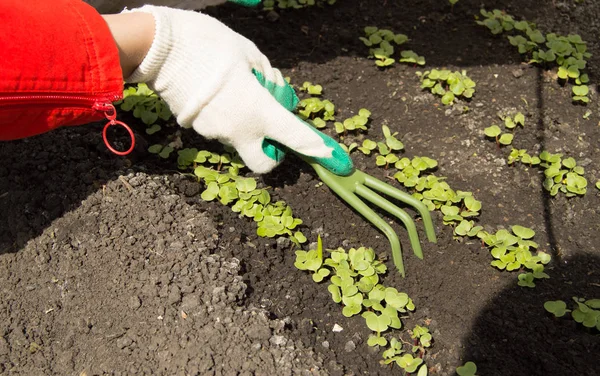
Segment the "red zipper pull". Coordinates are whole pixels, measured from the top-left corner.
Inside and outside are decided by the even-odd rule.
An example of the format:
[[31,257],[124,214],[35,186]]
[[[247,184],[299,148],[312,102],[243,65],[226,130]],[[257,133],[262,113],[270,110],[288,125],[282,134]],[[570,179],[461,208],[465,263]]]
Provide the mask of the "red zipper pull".
[[[128,125],[123,122],[116,120],[117,111],[112,103],[97,103],[94,105],[94,109],[104,112],[104,116],[106,117],[108,121],[105,125],[102,133],[104,142],[107,148],[116,155],[123,156],[127,155],[132,152],[135,146],[135,138],[134,134],[132,130]],[[107,136],[107,131],[110,126],[116,126],[120,126],[126,129],[130,136],[131,140],[131,145],[129,149],[125,151],[119,151],[112,147],[109,142]]]

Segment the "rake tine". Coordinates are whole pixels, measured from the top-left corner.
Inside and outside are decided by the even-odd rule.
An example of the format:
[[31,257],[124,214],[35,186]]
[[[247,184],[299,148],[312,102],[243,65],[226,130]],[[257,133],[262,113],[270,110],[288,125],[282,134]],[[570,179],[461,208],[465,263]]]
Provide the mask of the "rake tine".
[[386,235],[390,244],[392,252],[392,257],[394,264],[403,277],[405,277],[405,273],[400,242],[398,236],[389,224],[379,216],[354,193],[360,185],[355,183],[353,178],[357,171],[354,172],[349,178],[345,178],[337,176],[315,163],[310,163],[323,182],[347,203],[351,206]]
[[358,184],[355,191],[357,195],[363,197],[377,206],[389,212],[401,220],[408,231],[410,243],[414,253],[418,258],[423,259],[423,255],[416,226],[409,214],[386,199],[382,197],[367,187],[363,185]]
[[356,171],[361,174],[365,185],[369,187],[394,198],[416,209],[422,217],[426,235],[429,241],[433,243],[437,242],[434,225],[429,211],[424,204],[409,194],[398,189],[372,176],[366,174],[360,171]]

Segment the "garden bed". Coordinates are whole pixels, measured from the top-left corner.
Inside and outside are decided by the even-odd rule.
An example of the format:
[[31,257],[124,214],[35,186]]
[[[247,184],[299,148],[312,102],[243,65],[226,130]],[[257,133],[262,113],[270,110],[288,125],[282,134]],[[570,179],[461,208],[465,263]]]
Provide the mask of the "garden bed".
[[[365,108],[372,112],[367,135],[347,136],[345,142],[382,138],[381,125],[387,125],[406,146],[399,156],[426,156],[439,161],[434,174],[445,177],[452,189],[471,192],[484,205],[476,222],[489,232],[519,224],[534,230],[539,249],[553,256],[545,270],[551,278],[538,280],[534,288],[517,286],[519,272],[501,271],[489,265],[493,258],[478,238],[455,237],[451,226],[444,225],[439,211],[432,212],[438,238],[436,245],[423,240],[424,261],[414,257],[401,224],[392,225],[401,237],[407,274],[404,279],[394,269],[386,238],[318,181],[310,167],[292,156],[273,172],[258,179],[274,199],[285,201],[303,221],[301,229],[312,244],[320,234],[325,248],[371,246],[389,265],[382,283],[409,294],[417,310],[402,317],[403,328],[390,333],[408,342],[414,325],[428,326],[435,340],[423,357],[431,375],[453,375],[457,366],[473,360],[480,375],[591,375],[597,373],[600,338],[597,330],[586,328],[567,317],[556,319],[542,307],[547,300],[600,297],[600,195],[594,185],[600,178],[600,118],[596,89],[591,89],[589,105],[572,104],[571,85],[561,86],[551,72],[523,63],[520,55],[504,36],[495,36],[474,21],[480,2],[461,0],[452,8],[444,1],[338,1],[335,5],[271,13],[228,6],[208,11],[250,39],[299,87],[305,80],[323,85],[323,97],[336,104],[336,118],[345,119]],[[146,151],[165,135],[146,136],[143,123],[122,114],[136,129],[138,147],[125,159],[110,154],[103,145],[100,124],[60,130],[31,139],[5,143],[0,148],[0,321],[0,368],[4,374],[40,375],[307,374],[404,374],[400,367],[380,364],[382,350],[367,346],[370,331],[360,316],[346,318],[323,284],[314,283],[310,275],[294,267],[296,247],[287,238],[258,238],[255,223],[215,201],[202,201],[203,184],[177,170],[176,156],[164,160]],[[536,23],[541,31],[581,35],[592,54],[587,70],[594,84],[600,72],[599,5],[592,1],[489,1],[484,5]],[[538,153],[544,150],[574,158],[584,168],[589,187],[583,197],[550,196],[543,188],[543,169],[518,163],[507,165],[509,147],[500,147],[482,131],[499,120],[497,113],[524,113],[525,125],[516,129],[513,145]],[[409,36],[406,47],[425,57],[425,67],[397,63],[386,69],[377,68],[360,39],[365,26],[376,26]],[[477,85],[473,99],[445,107],[437,96],[421,89],[417,72],[434,68],[464,69]],[[396,186],[393,169],[377,168],[374,157],[355,151],[351,154],[358,168]],[[220,150],[188,131],[181,134],[184,146]]]

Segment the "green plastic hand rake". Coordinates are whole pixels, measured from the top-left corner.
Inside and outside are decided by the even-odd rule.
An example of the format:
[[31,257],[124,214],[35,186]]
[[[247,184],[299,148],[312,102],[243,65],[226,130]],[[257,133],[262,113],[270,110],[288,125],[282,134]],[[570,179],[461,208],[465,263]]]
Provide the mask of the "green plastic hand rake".
[[405,276],[405,271],[399,238],[390,225],[363,201],[361,197],[398,218],[402,221],[408,232],[410,242],[414,253],[418,258],[423,259],[423,255],[416,226],[412,218],[408,213],[374,191],[378,191],[402,202],[416,209],[422,217],[427,238],[430,242],[437,243],[433,222],[428,209],[424,204],[409,194],[398,189],[357,169],[347,176],[339,176],[329,171],[314,160],[305,156],[300,156],[312,166],[322,181],[340,197],[380,230],[384,233],[390,242],[394,264],[402,275]]

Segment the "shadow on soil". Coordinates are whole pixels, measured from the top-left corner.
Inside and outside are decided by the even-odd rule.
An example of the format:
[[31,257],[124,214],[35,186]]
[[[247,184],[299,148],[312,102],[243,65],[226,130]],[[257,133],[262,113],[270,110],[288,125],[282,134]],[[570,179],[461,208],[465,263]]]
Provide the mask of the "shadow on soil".
[[[550,300],[563,300],[571,310],[574,304],[572,297],[596,298],[600,291],[600,259],[591,255],[581,254],[552,267],[549,273],[551,278],[537,283],[534,289],[513,285],[495,297],[480,314],[475,324],[465,342],[466,346],[462,358],[464,362],[475,361],[480,375],[514,375],[514,370],[521,370],[521,375],[590,375],[597,374],[597,369],[592,367],[590,362],[584,360],[596,357],[600,352],[599,333],[594,329],[588,329],[577,323],[571,318],[570,313],[558,319],[544,310],[543,303]],[[526,316],[515,318],[514,312],[527,312]],[[525,354],[522,349],[529,349]]]

